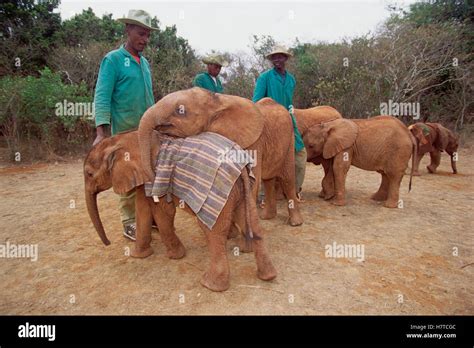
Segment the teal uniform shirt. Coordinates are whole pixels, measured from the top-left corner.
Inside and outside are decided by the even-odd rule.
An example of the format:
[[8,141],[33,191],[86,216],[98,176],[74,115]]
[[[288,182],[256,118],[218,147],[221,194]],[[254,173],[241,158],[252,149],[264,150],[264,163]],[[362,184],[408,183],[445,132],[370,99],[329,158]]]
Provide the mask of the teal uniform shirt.
[[293,105],[293,95],[296,82],[294,76],[290,73],[286,71],[284,76],[277,72],[278,71],[274,68],[261,74],[257,80],[254,92],[253,99],[254,103],[265,97],[270,97],[278,103],[282,105],[290,111],[290,113],[293,125],[295,137],[295,151],[298,152],[304,148],[304,144],[300,133],[297,127],[295,118],[292,111]]
[[111,131],[112,135],[120,132],[129,130],[138,127],[140,119],[146,110],[154,104],[150,66],[146,58],[139,54],[140,58],[140,65],[135,59],[122,45],[119,49],[109,52],[103,59],[101,63],[95,93],[94,103],[95,105],[95,120],[96,126],[111,124]]
[[196,87],[200,87],[216,93],[223,93],[223,88],[220,80],[217,76],[216,79],[216,84],[209,73],[206,72],[204,73],[197,74],[193,81],[193,86]]

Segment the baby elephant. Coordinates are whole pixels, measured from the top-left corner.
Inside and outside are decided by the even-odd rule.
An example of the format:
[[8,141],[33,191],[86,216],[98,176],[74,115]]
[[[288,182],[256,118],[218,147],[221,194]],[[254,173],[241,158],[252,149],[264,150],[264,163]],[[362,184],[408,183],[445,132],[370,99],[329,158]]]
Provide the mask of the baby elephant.
[[440,164],[441,152],[445,151],[451,156],[451,165],[453,173],[457,174],[457,168],[456,164],[457,158],[457,152],[459,144],[459,136],[455,134],[451,131],[438,123],[416,123],[408,127],[416,139],[418,144],[418,152],[413,175],[421,175],[419,171],[419,164],[423,156],[428,152],[430,153],[431,161],[427,168],[430,173],[435,173],[437,168]]
[[[390,116],[379,116],[368,119],[339,119],[311,127],[306,133],[303,138],[308,154],[308,161],[317,158],[331,159],[330,169],[326,175],[333,176],[326,182],[334,182],[333,192],[325,199],[334,198],[333,205],[345,205],[345,181],[350,165],[354,165],[359,168],[380,173],[382,177],[381,185],[376,193],[372,195],[372,199],[379,201],[385,201],[384,207],[394,208],[398,207],[400,185],[411,156],[416,154],[416,144],[415,140],[404,124],[399,120]],[[412,177],[410,175],[410,190]]]
[[[151,231],[152,221],[156,221],[161,239],[167,250],[167,257],[174,259],[182,258],[185,254],[185,248],[175,233],[174,222],[176,207],[180,202],[173,193],[158,200],[146,196],[144,186],[146,179],[141,160],[137,131],[132,131],[119,134],[105,139],[93,147],[87,156],[84,163],[85,196],[88,213],[95,228],[104,244],[111,244],[107,238],[101,221],[97,204],[97,195],[101,192],[113,188],[116,193],[122,194],[136,189],[136,214],[137,230],[135,247],[132,252],[131,256],[141,258],[147,257],[153,253],[151,246]],[[250,179],[246,167],[244,167],[231,189],[223,207],[213,227],[209,228],[199,219],[198,224],[205,233],[210,253],[211,262],[208,270],[201,279],[201,284],[214,291],[225,291],[229,286],[229,270],[226,243],[232,223],[238,218],[247,223],[247,230],[252,232],[247,240],[252,243],[257,265],[257,276],[263,280],[270,280],[276,277],[276,271],[264,246],[263,231],[259,224],[255,201],[250,191]],[[152,153],[156,157],[160,150],[158,144],[160,144],[158,133],[154,131]],[[193,210],[185,203],[183,209],[193,215]]]

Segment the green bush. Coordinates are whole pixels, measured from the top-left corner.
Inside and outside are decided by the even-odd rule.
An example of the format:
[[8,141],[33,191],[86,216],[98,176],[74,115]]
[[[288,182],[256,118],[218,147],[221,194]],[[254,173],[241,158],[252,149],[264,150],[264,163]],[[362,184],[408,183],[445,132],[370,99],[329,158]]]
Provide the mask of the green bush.
[[[64,100],[66,103],[92,103],[93,99],[87,91],[84,84],[74,85],[64,84],[61,80],[60,74],[51,72],[47,67],[41,71],[39,77],[28,76],[24,77],[7,76],[0,79],[0,103],[2,107],[0,111],[0,128],[6,140],[12,159],[17,151],[24,153],[23,145],[34,139],[38,139],[44,147],[43,149],[34,148],[34,152],[46,150],[46,154],[52,156],[56,153],[60,153],[66,149],[81,143],[85,136],[89,138],[93,123],[87,115],[70,114],[67,108],[63,110]],[[34,154],[31,147],[26,156],[32,158],[43,157]]]

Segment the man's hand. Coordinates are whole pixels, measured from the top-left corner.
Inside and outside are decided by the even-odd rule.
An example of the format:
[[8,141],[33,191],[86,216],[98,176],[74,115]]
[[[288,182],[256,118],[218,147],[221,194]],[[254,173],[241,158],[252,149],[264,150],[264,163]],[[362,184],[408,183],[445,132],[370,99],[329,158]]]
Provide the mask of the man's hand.
[[101,125],[96,128],[96,130],[97,134],[92,146],[94,146],[101,141],[110,135],[109,130],[109,126],[107,125]]

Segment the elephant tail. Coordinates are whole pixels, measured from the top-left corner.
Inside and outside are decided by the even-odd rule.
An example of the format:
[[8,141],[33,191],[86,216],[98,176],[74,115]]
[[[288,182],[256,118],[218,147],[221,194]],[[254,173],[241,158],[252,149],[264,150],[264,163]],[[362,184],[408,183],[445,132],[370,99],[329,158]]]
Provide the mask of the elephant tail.
[[[250,244],[252,240],[257,240],[262,239],[258,235],[254,234],[252,226],[253,225],[251,209],[252,208],[252,199],[253,199],[250,186],[250,182],[248,169],[246,166],[242,171],[241,175],[243,182],[244,189],[245,211],[246,228],[245,235],[246,243],[248,248],[250,248]],[[253,203],[255,206],[255,200]]]
[[411,191],[412,185],[412,180],[415,168],[416,158],[416,157],[418,154],[418,145],[416,139],[409,130],[409,134],[412,144],[412,154],[411,158],[412,158],[411,168],[410,175],[409,188],[409,192]]

